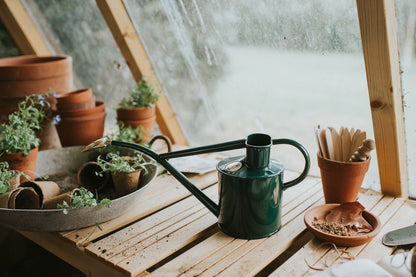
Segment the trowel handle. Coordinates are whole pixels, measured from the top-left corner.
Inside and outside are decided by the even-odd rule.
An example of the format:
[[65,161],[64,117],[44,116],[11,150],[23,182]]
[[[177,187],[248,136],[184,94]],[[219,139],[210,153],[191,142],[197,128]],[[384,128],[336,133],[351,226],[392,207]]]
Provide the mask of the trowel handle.
[[286,189],[299,183],[306,178],[310,168],[310,157],[307,151],[302,145],[295,141],[290,139],[272,139],[273,145],[282,144],[286,144],[291,145],[298,149],[302,154],[304,158],[305,162],[305,165],[302,173],[295,179],[291,181],[283,183],[283,189]]

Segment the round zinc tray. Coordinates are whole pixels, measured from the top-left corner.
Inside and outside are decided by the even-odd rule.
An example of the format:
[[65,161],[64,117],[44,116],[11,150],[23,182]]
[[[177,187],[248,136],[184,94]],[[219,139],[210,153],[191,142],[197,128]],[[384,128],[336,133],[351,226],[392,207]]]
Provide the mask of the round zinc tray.
[[[0,225],[9,228],[16,230],[33,231],[62,231],[86,227],[110,220],[121,215],[133,207],[139,200],[143,193],[157,174],[157,166],[153,165],[147,165],[148,174],[142,175],[141,180],[140,189],[122,197],[116,198],[110,197],[113,205],[109,208],[99,206],[70,210],[67,215],[63,214],[62,210],[58,209],[43,210],[25,209],[10,209],[0,208]],[[59,185],[62,191],[66,191],[77,186],[76,181],[76,171],[82,164],[92,159],[100,154],[99,150],[92,152],[81,152],[83,147],[66,147],[63,148],[40,151],[38,155],[37,170],[37,176],[50,176],[49,180],[54,181]]]

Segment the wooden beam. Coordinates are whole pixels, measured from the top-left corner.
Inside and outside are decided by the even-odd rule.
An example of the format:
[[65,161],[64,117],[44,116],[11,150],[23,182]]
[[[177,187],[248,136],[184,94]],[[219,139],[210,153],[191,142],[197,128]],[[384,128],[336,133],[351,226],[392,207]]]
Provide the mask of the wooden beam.
[[[154,88],[161,87],[159,82],[156,77],[148,56],[129,16],[121,0],[96,0],[97,4],[111,31],[137,83],[143,76],[148,80],[152,80],[151,84]],[[165,95],[162,93],[156,107],[157,122],[162,133],[170,138],[174,144],[187,145],[187,141],[184,135],[168,101]]]
[[33,54],[43,56],[51,55],[51,53],[39,32],[38,31],[32,20],[26,11],[20,0],[0,0],[0,18],[10,34],[16,43],[22,54],[26,55]]
[[396,25],[395,6],[393,0],[357,0],[357,5],[366,70],[367,80],[377,152],[381,189],[384,194],[395,196],[408,197],[408,190],[407,167],[403,109],[398,44]]

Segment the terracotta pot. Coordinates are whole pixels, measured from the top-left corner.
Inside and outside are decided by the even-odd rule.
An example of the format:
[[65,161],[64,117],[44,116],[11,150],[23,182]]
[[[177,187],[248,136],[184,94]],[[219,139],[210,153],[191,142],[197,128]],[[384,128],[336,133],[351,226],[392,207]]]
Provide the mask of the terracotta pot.
[[[9,165],[9,168],[15,170],[22,171],[26,174],[32,179],[30,180],[34,180],[35,176],[37,160],[38,151],[38,147],[32,149],[30,154],[26,157],[22,152],[20,153],[7,153],[3,154],[0,158],[0,162],[2,162],[7,161]],[[23,176],[20,177],[20,182],[23,182],[27,179]]]
[[90,88],[85,89],[81,89],[69,92],[59,96],[56,100],[57,100],[56,108],[58,111],[62,111],[81,110],[90,109],[95,107],[95,99]]
[[64,55],[42,57],[31,55],[23,56],[4,58],[0,59],[0,98],[10,98],[23,97],[35,93],[45,93],[49,88],[59,94],[71,91],[73,82],[72,67],[72,58]]
[[124,172],[112,172],[111,174],[114,185],[115,190],[118,196],[120,197],[131,193],[137,190],[138,188],[140,177],[142,170],[143,169],[138,169],[134,171],[126,173]]
[[23,188],[32,188],[35,190],[39,197],[39,207],[42,208],[45,202],[47,202],[52,198],[60,194],[60,188],[55,182],[51,181],[28,181],[21,183],[20,187]]
[[95,101],[95,104],[93,108],[88,109],[70,110],[66,111],[58,110],[53,110],[54,115],[60,115],[61,118],[71,117],[86,116],[100,113],[105,112],[105,103],[102,101]]
[[104,131],[106,112],[101,113],[88,116],[72,117],[63,117],[56,127],[57,127],[58,134],[62,145],[64,146],[87,145],[96,140],[103,137]]
[[38,209],[40,208],[39,203],[40,203],[39,196],[36,191],[32,188],[20,188],[16,189],[10,193],[8,205],[10,209]]
[[102,171],[102,170],[99,164],[96,162],[91,161],[83,164],[77,171],[77,181],[79,186],[84,187],[91,192],[100,191],[110,183],[110,176],[109,172],[103,172],[102,177],[95,174]]
[[150,140],[153,134],[154,128],[154,124],[156,117],[155,115],[154,117],[143,120],[133,121],[123,121],[125,127],[129,126],[133,128],[138,128],[136,127],[142,126],[143,128],[140,133],[140,135],[142,139],[142,141],[136,141],[136,143],[148,143]]
[[117,120],[122,121],[126,121],[124,120],[131,121],[135,121],[142,120],[150,118],[155,117],[155,108],[154,106],[151,108],[147,107],[135,108],[126,109],[124,108],[120,108],[116,110],[117,116]]
[[356,201],[360,189],[365,175],[368,170],[371,158],[368,159],[362,162],[341,162],[323,158],[318,152],[317,158],[318,160],[318,165],[320,168],[323,190],[326,203],[337,203],[352,202]]
[[[17,110],[17,104],[27,96],[33,94],[44,94],[49,88],[58,94],[62,94],[72,90],[73,83],[72,62],[72,58],[64,55],[40,57],[32,55],[4,58],[0,59],[0,121],[3,122],[7,119],[8,114]],[[49,149],[57,146],[61,146],[56,131],[54,132],[45,132],[40,136],[41,141],[40,150]],[[54,108],[56,98],[52,97],[49,100]],[[56,127],[52,126],[50,128],[54,129]]]
[[70,205],[72,204],[72,195],[78,194],[79,196],[80,190],[77,188],[76,188],[71,191],[61,194],[44,201],[42,208],[45,209],[57,209],[59,204],[63,204],[64,201]]

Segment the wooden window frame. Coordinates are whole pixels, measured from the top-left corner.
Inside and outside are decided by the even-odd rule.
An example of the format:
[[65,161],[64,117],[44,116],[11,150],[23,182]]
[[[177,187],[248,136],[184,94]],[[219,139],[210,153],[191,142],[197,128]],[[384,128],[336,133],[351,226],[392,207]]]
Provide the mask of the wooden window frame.
[[[402,96],[398,44],[396,25],[395,5],[394,0],[357,0],[357,6],[366,71],[374,132],[376,141],[381,190],[383,194],[408,198],[408,185],[406,151]],[[101,11],[136,81],[144,76],[149,78],[154,75],[151,63],[122,1],[123,0],[96,0],[97,4]],[[20,1],[10,0],[0,0],[0,16],[22,53],[44,55],[50,54],[49,50],[24,8]],[[187,142],[171,108],[165,96],[163,95],[157,106],[158,123],[162,132],[170,137],[174,143],[186,145]]]

